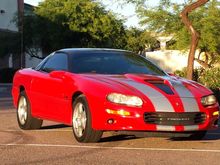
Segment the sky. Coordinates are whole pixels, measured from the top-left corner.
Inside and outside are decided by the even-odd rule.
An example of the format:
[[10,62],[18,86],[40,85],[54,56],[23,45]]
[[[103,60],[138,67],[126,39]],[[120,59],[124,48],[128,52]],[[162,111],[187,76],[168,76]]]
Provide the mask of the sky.
[[[135,14],[135,10],[134,6],[130,4],[130,5],[123,6],[123,8],[113,3],[108,0],[102,0],[103,4],[107,6],[107,10],[112,10],[112,11],[121,15],[126,18],[127,18],[127,22],[126,20],[125,25],[128,27],[140,27],[138,23],[139,21],[138,17]],[[41,2],[44,0],[24,0],[24,2],[32,5],[37,6],[39,2]],[[157,4],[159,0],[151,0],[148,2],[152,5]]]

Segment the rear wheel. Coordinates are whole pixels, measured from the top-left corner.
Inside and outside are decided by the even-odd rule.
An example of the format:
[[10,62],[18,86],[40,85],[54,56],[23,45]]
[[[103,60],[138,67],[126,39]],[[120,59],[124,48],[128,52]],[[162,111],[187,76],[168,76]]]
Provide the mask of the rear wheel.
[[20,128],[25,130],[34,129],[39,129],[42,125],[43,120],[42,120],[32,117],[31,112],[31,110],[30,103],[26,94],[24,91],[22,91],[19,96],[18,102],[17,117],[18,124]]
[[88,104],[84,95],[80,95],[74,102],[73,104],[73,108],[72,123],[73,133],[75,137],[78,142],[86,142],[84,143],[93,142],[98,142],[100,139],[103,133],[102,131],[98,131],[93,129],[91,125],[92,122],[90,121],[92,120],[90,111],[88,105]]

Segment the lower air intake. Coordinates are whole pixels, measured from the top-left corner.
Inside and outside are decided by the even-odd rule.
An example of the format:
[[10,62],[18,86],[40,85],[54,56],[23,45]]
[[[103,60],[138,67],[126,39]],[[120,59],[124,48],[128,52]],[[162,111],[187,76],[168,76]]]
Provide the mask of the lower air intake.
[[204,123],[206,119],[206,115],[205,113],[197,112],[188,112],[182,113],[164,112],[154,112],[150,113],[146,112],[144,114],[144,119],[145,123],[149,124],[166,125],[170,126],[181,125],[185,126],[190,125],[195,125],[202,124]]

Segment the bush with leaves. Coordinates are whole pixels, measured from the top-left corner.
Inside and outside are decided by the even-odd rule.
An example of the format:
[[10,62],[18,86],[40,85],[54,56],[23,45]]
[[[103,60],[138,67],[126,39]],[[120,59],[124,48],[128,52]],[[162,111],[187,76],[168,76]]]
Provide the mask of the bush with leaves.
[[217,98],[217,99],[220,104],[220,77],[219,79],[220,75],[220,67],[215,67],[217,68],[213,68],[205,70],[200,76],[199,81],[199,82],[203,84],[211,89],[212,89],[212,90]]
[[[200,76],[204,71],[204,69],[202,68],[197,68],[195,69],[194,70],[193,79],[194,81],[198,81]],[[187,68],[185,67],[181,70],[176,70],[174,73],[175,75],[181,77],[186,78],[186,76]]]
[[174,75],[185,78],[186,76],[186,68],[183,68],[183,70],[176,70],[174,73]]
[[[218,102],[220,103],[220,71],[220,67],[216,67],[216,68],[205,69],[201,68],[197,69],[194,70],[194,75],[193,80],[194,80],[204,85],[212,90],[217,98]],[[174,72],[175,75],[181,77],[186,77],[186,68],[182,69],[184,70],[178,70]]]
[[205,70],[200,76],[199,78],[199,82],[212,89],[220,89],[220,69],[219,67],[217,68],[213,68]]

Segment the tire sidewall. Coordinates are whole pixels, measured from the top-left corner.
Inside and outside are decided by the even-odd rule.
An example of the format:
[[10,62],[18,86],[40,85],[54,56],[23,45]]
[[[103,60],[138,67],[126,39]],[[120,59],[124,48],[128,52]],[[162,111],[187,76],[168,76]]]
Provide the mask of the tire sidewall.
[[29,121],[31,117],[30,107],[30,103],[28,98],[25,92],[23,91],[22,91],[19,96],[18,103],[17,102],[17,107],[19,107],[20,98],[23,97],[25,97],[27,104],[27,118],[24,124],[21,124],[20,119],[19,121],[18,108],[17,111],[17,118],[18,124],[21,129],[27,129],[29,126]]
[[86,118],[86,125],[85,130],[82,136],[80,137],[77,136],[74,129],[73,122],[72,120],[72,126],[74,137],[75,137],[77,141],[82,142],[84,142],[86,140],[87,136],[90,132],[91,128],[92,130],[91,125],[92,121],[91,120],[91,116],[90,111],[87,100],[86,99],[84,95],[80,95],[73,103],[73,107],[72,118],[73,120],[74,111],[75,107],[79,102],[83,104],[85,108]]

